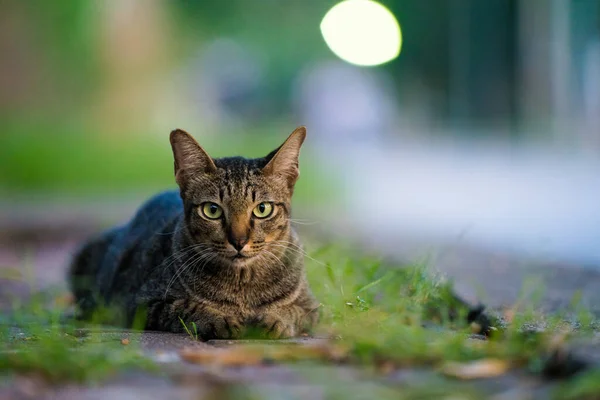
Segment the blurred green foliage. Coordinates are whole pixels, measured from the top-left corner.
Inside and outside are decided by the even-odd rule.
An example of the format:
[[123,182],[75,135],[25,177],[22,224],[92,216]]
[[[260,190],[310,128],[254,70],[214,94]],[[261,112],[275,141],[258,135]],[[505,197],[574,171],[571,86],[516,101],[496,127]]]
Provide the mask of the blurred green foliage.
[[[173,157],[167,133],[116,134],[107,135],[101,132],[84,131],[71,126],[60,127],[34,123],[26,124],[20,122],[6,125],[0,140],[0,190],[7,192],[28,193],[40,192],[71,195],[110,196],[118,193],[133,194],[137,192],[160,191],[175,187],[173,172]],[[291,130],[276,125],[257,129],[240,131],[202,137],[191,132],[206,150],[215,158],[240,155],[248,158],[264,156],[283,142]],[[305,203],[316,198],[324,200],[334,197],[338,188],[333,177],[320,169],[309,151],[303,151],[301,158],[302,177],[297,184],[295,199]]]
[[[7,6],[14,2],[28,19],[26,26],[30,31],[25,33],[29,37],[23,40],[25,44],[34,46],[39,53],[35,62],[42,64],[36,66],[41,72],[41,88],[51,93],[37,93],[41,96],[48,97],[48,101],[59,101],[61,105],[74,111],[84,105],[83,101],[90,98],[102,83],[97,44],[97,34],[93,28],[96,22],[93,17],[98,15],[98,1],[65,0],[57,2],[9,0]],[[33,115],[38,114],[39,110],[31,109],[27,111]],[[15,43],[18,47],[22,43],[16,39]],[[27,120],[27,115],[22,116]]]
[[266,67],[268,81],[261,95],[267,100],[271,112],[289,112],[289,100],[292,87],[291,83],[304,67],[324,58],[334,58],[320,35],[319,25],[326,11],[339,1],[335,0],[305,1],[301,0],[263,0],[259,2],[243,0],[217,1],[202,1],[176,0],[173,13],[180,22],[180,28],[185,35],[202,40],[224,37],[235,39],[245,47],[254,51]]

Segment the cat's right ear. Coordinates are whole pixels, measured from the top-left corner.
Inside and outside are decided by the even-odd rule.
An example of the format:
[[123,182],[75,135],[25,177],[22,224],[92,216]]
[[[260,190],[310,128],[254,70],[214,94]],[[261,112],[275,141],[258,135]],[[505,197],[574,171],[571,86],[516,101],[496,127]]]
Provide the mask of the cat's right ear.
[[176,181],[179,186],[183,186],[188,173],[210,173],[216,171],[216,167],[212,159],[190,134],[180,129],[176,129],[170,133],[170,142],[172,147],[174,158],[174,169]]

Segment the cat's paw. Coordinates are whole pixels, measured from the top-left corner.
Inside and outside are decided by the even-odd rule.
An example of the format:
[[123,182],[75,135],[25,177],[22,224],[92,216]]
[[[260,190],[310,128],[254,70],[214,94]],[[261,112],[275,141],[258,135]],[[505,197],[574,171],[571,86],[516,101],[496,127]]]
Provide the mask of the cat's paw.
[[240,320],[236,317],[216,315],[197,322],[197,326],[199,327],[199,335],[203,340],[222,339],[235,339],[240,338],[243,334],[243,326]]
[[266,313],[259,316],[256,321],[256,325],[261,329],[263,335],[271,339],[281,339],[294,337],[296,334],[296,329],[295,324],[291,321],[287,321],[279,315],[275,313]]

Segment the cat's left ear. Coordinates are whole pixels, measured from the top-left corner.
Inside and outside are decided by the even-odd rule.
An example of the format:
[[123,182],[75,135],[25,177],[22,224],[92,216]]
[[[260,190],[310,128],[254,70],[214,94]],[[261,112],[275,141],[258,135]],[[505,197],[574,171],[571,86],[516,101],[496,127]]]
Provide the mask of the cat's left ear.
[[267,165],[262,169],[264,175],[284,180],[289,188],[293,187],[299,176],[298,161],[301,147],[306,137],[306,128],[303,126],[296,128],[283,144],[277,149],[270,153],[266,158],[268,161]]
[[170,140],[174,157],[174,169],[176,180],[178,185],[183,188],[190,174],[206,173],[211,173],[215,171],[216,167],[212,159],[190,134],[180,129],[176,129],[170,133]]

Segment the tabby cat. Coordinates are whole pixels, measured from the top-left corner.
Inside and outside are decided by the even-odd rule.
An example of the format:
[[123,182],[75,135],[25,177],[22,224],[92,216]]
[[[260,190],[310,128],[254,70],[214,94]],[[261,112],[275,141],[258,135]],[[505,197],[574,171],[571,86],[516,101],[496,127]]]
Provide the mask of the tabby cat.
[[76,300],[79,318],[89,320],[101,315],[100,310],[111,310],[102,317],[102,322],[127,326],[143,321],[144,329],[181,332],[193,322],[201,339],[236,338],[241,336],[251,327],[272,338],[292,337],[308,330],[317,322],[319,304],[312,295],[306,279],[300,241],[290,223],[290,206],[295,183],[299,176],[298,158],[306,133],[305,127],[298,127],[281,146],[263,158],[247,159],[240,157],[212,159],[189,134],[181,130],[171,131],[170,140],[174,156],[175,178],[180,190],[160,194],[149,200],[126,225],[111,230],[88,242],[75,256],[69,272],[70,284]]

